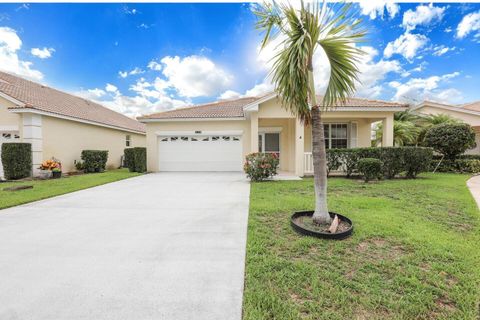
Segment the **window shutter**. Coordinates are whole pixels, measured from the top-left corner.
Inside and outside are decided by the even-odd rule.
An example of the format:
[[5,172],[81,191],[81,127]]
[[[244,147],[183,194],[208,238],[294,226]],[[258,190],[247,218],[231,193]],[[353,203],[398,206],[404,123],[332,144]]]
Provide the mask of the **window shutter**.
[[350,125],[350,148],[356,148],[357,146],[357,123],[355,122],[351,122]]

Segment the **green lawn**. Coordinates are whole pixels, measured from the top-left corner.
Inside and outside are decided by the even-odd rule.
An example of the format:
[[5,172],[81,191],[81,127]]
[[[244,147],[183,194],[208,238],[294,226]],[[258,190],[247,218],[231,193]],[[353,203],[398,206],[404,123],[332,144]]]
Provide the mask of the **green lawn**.
[[[104,184],[140,175],[137,173],[131,173],[126,169],[119,169],[107,171],[103,173],[87,174],[56,179],[15,182],[0,183],[0,209],[14,206],[59,195]],[[33,189],[20,190],[16,191],[4,191],[3,189],[8,187],[20,185],[34,185]]]
[[415,180],[392,180],[366,184],[360,181],[340,178],[329,179],[329,209],[349,216],[355,223],[354,235],[345,241],[330,241],[300,236],[292,231],[288,221],[293,211],[313,209],[313,180],[252,183],[248,236],[246,278],[244,301],[244,319],[254,320],[267,319],[479,319],[480,283],[480,214],[465,184],[469,176],[450,174],[426,174]]

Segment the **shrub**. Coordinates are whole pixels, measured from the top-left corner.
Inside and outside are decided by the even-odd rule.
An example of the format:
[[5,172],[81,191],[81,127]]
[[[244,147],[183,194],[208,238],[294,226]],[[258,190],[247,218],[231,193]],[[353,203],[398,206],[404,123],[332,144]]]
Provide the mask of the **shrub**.
[[246,161],[244,165],[244,170],[248,178],[252,181],[261,181],[269,178],[277,174],[277,171],[279,163],[279,159],[277,154],[267,153],[252,153],[246,156]]
[[100,150],[83,150],[81,154],[81,158],[83,161],[84,170],[86,173],[99,172],[104,172],[108,158],[108,151]]
[[124,149],[124,167],[128,168],[130,172],[134,172],[135,168],[134,155],[134,149],[132,148],[128,148]]
[[[480,173],[480,160],[476,159],[460,159],[452,160],[446,159],[442,160],[431,160],[431,164],[430,168],[432,171],[436,169],[437,172],[445,172],[466,173]],[[438,169],[437,167],[438,164]]]
[[344,149],[329,149],[326,154],[327,162],[327,173],[328,175],[332,171],[338,170],[342,164],[342,160],[341,158],[342,152],[340,152]]
[[358,171],[363,175],[365,183],[373,179],[376,179],[381,177],[382,173],[383,162],[381,160],[374,158],[363,158],[358,161],[357,167],[358,165]]
[[357,148],[354,148],[350,149],[340,149],[342,150],[341,154],[340,159],[343,163],[347,178],[348,177],[349,177],[356,171],[357,167],[358,160],[360,159],[359,154],[359,149]]
[[2,146],[1,159],[4,171],[4,175],[7,180],[22,179],[30,176],[32,171],[32,149],[30,143],[3,143]]
[[127,167],[128,168],[130,172],[138,172],[142,173],[146,172],[146,148],[144,147],[136,147],[134,148],[126,148],[124,151],[124,155],[125,167]]
[[469,149],[475,147],[475,133],[470,125],[463,123],[456,124],[443,124],[435,126],[428,130],[425,137],[426,146],[432,147],[436,151],[444,155],[447,159],[452,160]]
[[430,168],[429,164],[431,163],[433,155],[433,151],[431,148],[417,147],[403,147],[404,170],[407,178],[415,178],[419,173],[428,171]]
[[75,167],[77,171],[81,171],[85,170],[84,162],[80,161],[78,161],[75,163]]
[[406,147],[383,147],[376,149],[380,149],[380,154],[379,158],[383,163],[383,172],[384,176],[388,179],[393,179],[397,175],[405,170],[405,153]]

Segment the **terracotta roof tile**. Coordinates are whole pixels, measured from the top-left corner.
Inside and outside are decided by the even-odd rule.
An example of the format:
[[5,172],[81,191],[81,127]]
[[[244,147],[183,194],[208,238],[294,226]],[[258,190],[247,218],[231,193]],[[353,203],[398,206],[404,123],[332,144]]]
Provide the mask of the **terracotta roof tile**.
[[0,72],[0,92],[5,94],[25,104],[25,106],[20,106],[9,109],[33,109],[41,111],[74,118],[81,120],[85,120],[101,124],[138,132],[145,132],[145,126],[137,121],[114,111],[96,103],[37,83],[22,78],[5,72]]
[[[137,118],[138,120],[159,119],[177,119],[200,118],[239,118],[245,116],[243,108],[247,105],[266,96],[259,97],[247,97],[231,100],[225,100],[183,108],[142,116]],[[401,108],[407,106],[399,103],[377,100],[373,100],[357,98],[351,98],[344,104],[340,104],[336,107],[397,107]],[[323,99],[320,95],[318,99]]]

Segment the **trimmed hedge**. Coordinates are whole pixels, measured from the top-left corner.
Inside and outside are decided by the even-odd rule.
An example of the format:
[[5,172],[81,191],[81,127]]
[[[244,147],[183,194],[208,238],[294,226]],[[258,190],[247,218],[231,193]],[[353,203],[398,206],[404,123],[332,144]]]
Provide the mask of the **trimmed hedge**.
[[124,162],[125,160],[124,166],[128,168],[130,172],[137,172],[142,173],[146,172],[146,152],[147,152],[145,147],[136,147],[132,148],[128,148],[124,149]]
[[5,179],[10,180],[20,179],[25,178],[31,176],[32,170],[32,148],[30,143],[2,143],[1,158]]
[[[480,173],[480,160],[476,159],[467,159],[469,158],[464,159],[460,158],[461,159],[451,160],[445,159],[441,161],[437,159],[432,160],[430,168],[432,171],[436,169],[437,172],[443,172],[466,173]],[[437,167],[438,164],[438,169]]]
[[360,159],[369,158],[379,159],[383,163],[382,172],[385,178],[390,179],[405,171],[407,178],[415,178],[419,172],[428,171],[433,154],[432,148],[414,147],[369,147],[367,148],[335,149],[327,149],[327,166],[329,171],[341,169],[346,173],[347,177],[359,172],[358,163]]
[[106,165],[108,158],[108,151],[104,150],[83,150],[81,153],[81,158],[83,161],[83,168],[86,173],[101,172],[105,171]]
[[358,165],[358,171],[363,175],[365,183],[366,182],[367,182],[374,179],[379,179],[382,175],[383,163],[381,160],[374,158],[363,158],[358,161],[357,167]]

